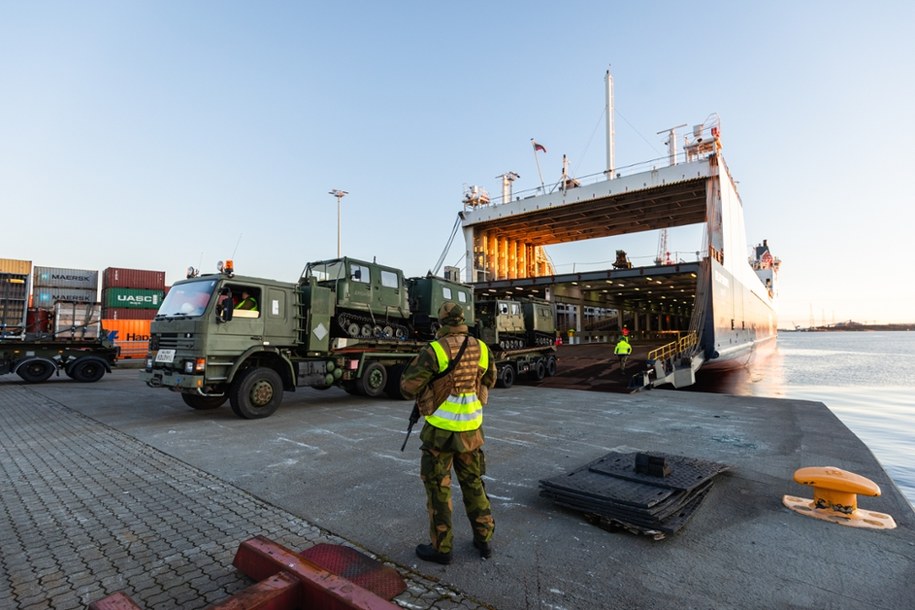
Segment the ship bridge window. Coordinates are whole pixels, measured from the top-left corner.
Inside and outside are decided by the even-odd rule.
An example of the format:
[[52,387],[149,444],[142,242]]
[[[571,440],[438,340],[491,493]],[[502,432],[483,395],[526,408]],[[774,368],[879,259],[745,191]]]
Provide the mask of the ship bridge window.
[[398,288],[398,277],[396,273],[389,271],[381,270],[381,282],[383,287],[394,288]]

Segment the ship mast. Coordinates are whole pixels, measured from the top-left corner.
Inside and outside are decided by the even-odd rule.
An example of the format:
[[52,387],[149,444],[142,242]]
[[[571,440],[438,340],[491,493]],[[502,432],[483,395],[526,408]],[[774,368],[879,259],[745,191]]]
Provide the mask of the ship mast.
[[606,92],[606,114],[607,118],[606,125],[607,132],[606,136],[607,142],[607,169],[605,172],[608,178],[612,180],[615,176],[615,153],[614,149],[615,145],[614,116],[613,81],[610,70],[608,69],[605,76]]

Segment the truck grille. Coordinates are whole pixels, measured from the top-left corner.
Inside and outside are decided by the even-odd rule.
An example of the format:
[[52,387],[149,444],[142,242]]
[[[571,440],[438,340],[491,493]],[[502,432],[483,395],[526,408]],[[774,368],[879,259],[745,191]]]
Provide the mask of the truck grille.
[[156,343],[155,339],[158,338],[158,345],[153,349],[165,349],[192,350],[195,345],[194,336],[184,333],[180,336],[176,333],[164,333],[154,337],[153,343]]

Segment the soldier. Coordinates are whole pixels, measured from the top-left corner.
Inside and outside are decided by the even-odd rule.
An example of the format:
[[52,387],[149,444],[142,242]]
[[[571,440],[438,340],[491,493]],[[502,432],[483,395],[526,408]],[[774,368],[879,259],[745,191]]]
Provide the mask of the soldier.
[[239,302],[235,307],[236,310],[245,310],[258,311],[257,302],[254,297],[251,296],[248,290],[243,289],[241,293],[242,298]]
[[453,544],[451,490],[452,463],[461,489],[464,506],[473,531],[473,544],[483,558],[491,557],[494,526],[490,503],[484,488],[485,461],[483,450],[482,410],[487,401],[489,388],[495,385],[497,375],[490,351],[485,343],[469,336],[461,305],[447,300],[438,311],[438,318],[442,325],[435,339],[417,355],[404,372],[401,381],[401,390],[406,398],[416,398],[415,410],[426,418],[421,434],[421,477],[426,491],[431,544],[418,544],[416,553],[421,559],[447,565],[451,562]]

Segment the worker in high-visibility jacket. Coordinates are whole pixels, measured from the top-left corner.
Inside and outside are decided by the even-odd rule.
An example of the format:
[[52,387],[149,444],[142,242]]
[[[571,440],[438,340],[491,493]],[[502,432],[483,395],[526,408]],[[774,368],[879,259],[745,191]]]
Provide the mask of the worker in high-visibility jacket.
[[451,472],[453,467],[461,488],[465,509],[473,531],[473,543],[482,558],[491,558],[494,526],[490,503],[482,479],[485,472],[483,421],[483,408],[488,398],[488,391],[496,383],[496,369],[491,352],[485,343],[469,336],[462,305],[447,300],[438,311],[438,319],[442,325],[435,340],[421,350],[402,374],[400,388],[405,398],[416,398],[415,410],[426,419],[420,435],[422,452],[420,474],[426,491],[430,528],[430,544],[419,544],[416,549],[417,556],[424,560],[444,564],[451,563],[453,542],[451,496]]
[[619,358],[620,371],[625,371],[626,362],[632,351],[632,347],[626,336],[621,336],[614,349],[614,353]]

